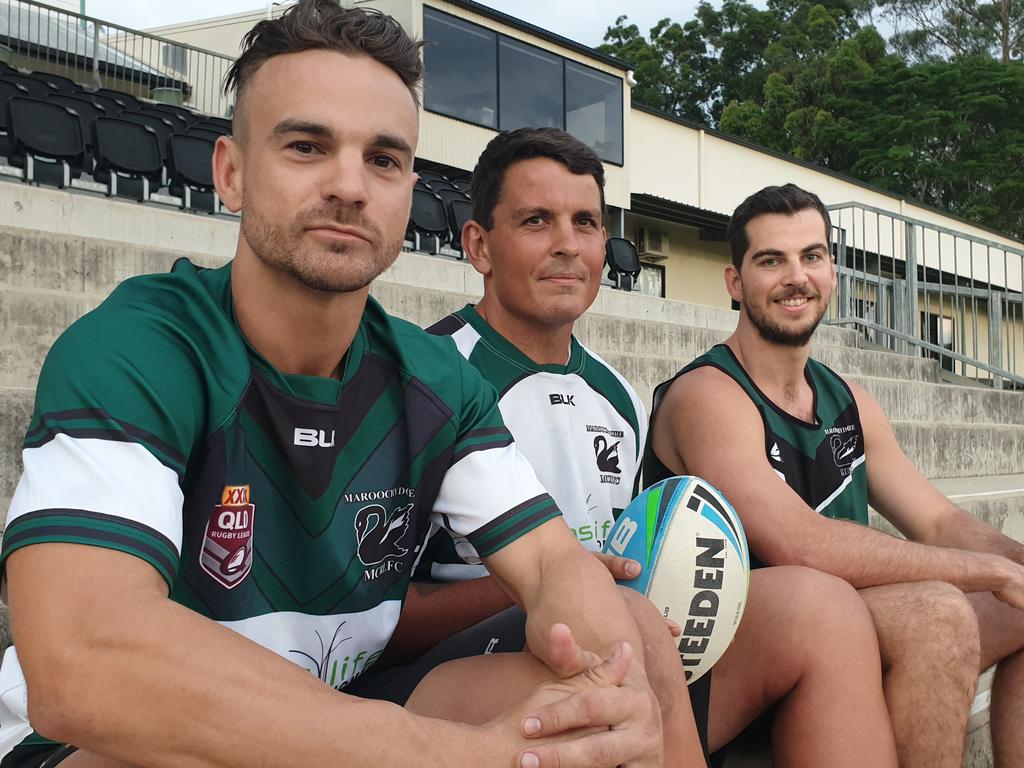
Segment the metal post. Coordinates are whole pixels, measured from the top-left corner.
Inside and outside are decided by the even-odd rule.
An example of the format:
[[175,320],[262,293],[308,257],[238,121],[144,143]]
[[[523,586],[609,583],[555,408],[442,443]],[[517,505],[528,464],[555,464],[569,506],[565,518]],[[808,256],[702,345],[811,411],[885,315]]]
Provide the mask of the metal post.
[[[988,298],[989,364],[994,367],[1003,368],[1003,348],[1002,329],[1003,301],[1001,296],[990,289]],[[994,389],[1001,389],[1003,379],[993,373],[992,378],[992,385]]]
[[[902,324],[905,333],[921,341],[921,330],[918,318],[917,236],[915,224],[905,223],[905,259],[906,265],[905,288],[905,295]],[[900,352],[904,354],[910,354],[911,350],[906,342],[902,342]]]

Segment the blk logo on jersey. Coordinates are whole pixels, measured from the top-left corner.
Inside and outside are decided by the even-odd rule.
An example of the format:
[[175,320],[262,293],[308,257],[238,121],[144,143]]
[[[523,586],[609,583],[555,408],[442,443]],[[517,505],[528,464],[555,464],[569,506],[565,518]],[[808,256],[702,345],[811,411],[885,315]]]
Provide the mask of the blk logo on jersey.
[[253,557],[254,509],[250,494],[250,486],[224,486],[220,504],[215,505],[206,526],[200,558],[200,565],[205,572],[227,589],[232,589],[242,582],[251,570]]
[[403,566],[401,562],[385,562],[391,560],[400,560],[409,552],[409,548],[403,545],[403,541],[408,533],[414,503],[410,503],[395,510],[389,518],[384,507],[378,504],[372,504],[361,508],[355,515],[354,523],[358,544],[358,556],[361,563],[369,569],[364,572],[364,577],[368,580],[390,571],[401,571]]
[[549,394],[549,401],[551,405],[566,405],[575,407],[574,396],[571,394],[567,395],[555,393],[553,394]]
[[329,434],[324,430],[300,428],[295,428],[293,441],[296,446],[329,448],[335,446],[335,431],[331,430]]

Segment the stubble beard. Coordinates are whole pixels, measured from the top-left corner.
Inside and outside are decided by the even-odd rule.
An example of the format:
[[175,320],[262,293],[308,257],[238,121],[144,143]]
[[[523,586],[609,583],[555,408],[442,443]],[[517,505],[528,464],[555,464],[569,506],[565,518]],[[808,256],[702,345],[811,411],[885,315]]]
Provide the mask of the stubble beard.
[[[328,204],[301,212],[287,227],[274,224],[243,199],[240,231],[248,245],[263,264],[288,275],[300,283],[314,290],[333,293],[344,293],[362,290],[393,263],[402,247],[402,240],[387,241],[378,227],[368,220],[357,209]],[[304,240],[306,226],[331,222],[341,226],[356,226],[371,236],[368,247],[339,242],[316,248]]]
[[[750,321],[762,339],[772,344],[795,348],[802,347],[808,344],[824,315],[826,307],[822,307],[817,317],[808,325],[802,328],[788,328],[773,323],[761,309],[752,305],[744,304],[743,308]],[[808,297],[812,300],[821,297]]]

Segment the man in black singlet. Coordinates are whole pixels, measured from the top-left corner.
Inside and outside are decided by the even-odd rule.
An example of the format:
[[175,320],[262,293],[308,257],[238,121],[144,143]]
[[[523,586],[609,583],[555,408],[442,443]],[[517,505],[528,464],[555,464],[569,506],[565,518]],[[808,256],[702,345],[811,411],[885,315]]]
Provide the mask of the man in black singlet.
[[[858,588],[877,625],[888,701],[902,767],[959,767],[968,712],[978,672],[1000,661],[993,692],[992,727],[997,766],[1024,766],[1024,567],[1024,547],[954,506],[921,475],[901,451],[888,420],[868,392],[809,358],[811,337],[827,307],[837,277],[830,253],[830,218],[820,198],[793,185],[766,188],[748,198],[736,210],[727,229],[733,261],[724,274],[728,292],[741,305],[737,332],[658,388],[644,473],[649,484],[668,474],[692,473],[708,479],[723,491],[741,515],[753,554],[765,565],[801,564],[840,576]],[[904,541],[866,527],[868,502],[910,539]]]

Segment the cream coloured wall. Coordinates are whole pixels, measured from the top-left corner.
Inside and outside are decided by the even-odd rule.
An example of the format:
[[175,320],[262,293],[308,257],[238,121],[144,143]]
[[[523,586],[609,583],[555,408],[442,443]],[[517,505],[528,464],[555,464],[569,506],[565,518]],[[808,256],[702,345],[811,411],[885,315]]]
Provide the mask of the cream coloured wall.
[[723,283],[723,271],[729,260],[727,245],[723,243],[701,241],[698,229],[626,213],[626,236],[632,239],[638,226],[657,228],[667,233],[670,247],[668,259],[659,263],[665,267],[665,298],[717,307],[730,308],[730,300]]

